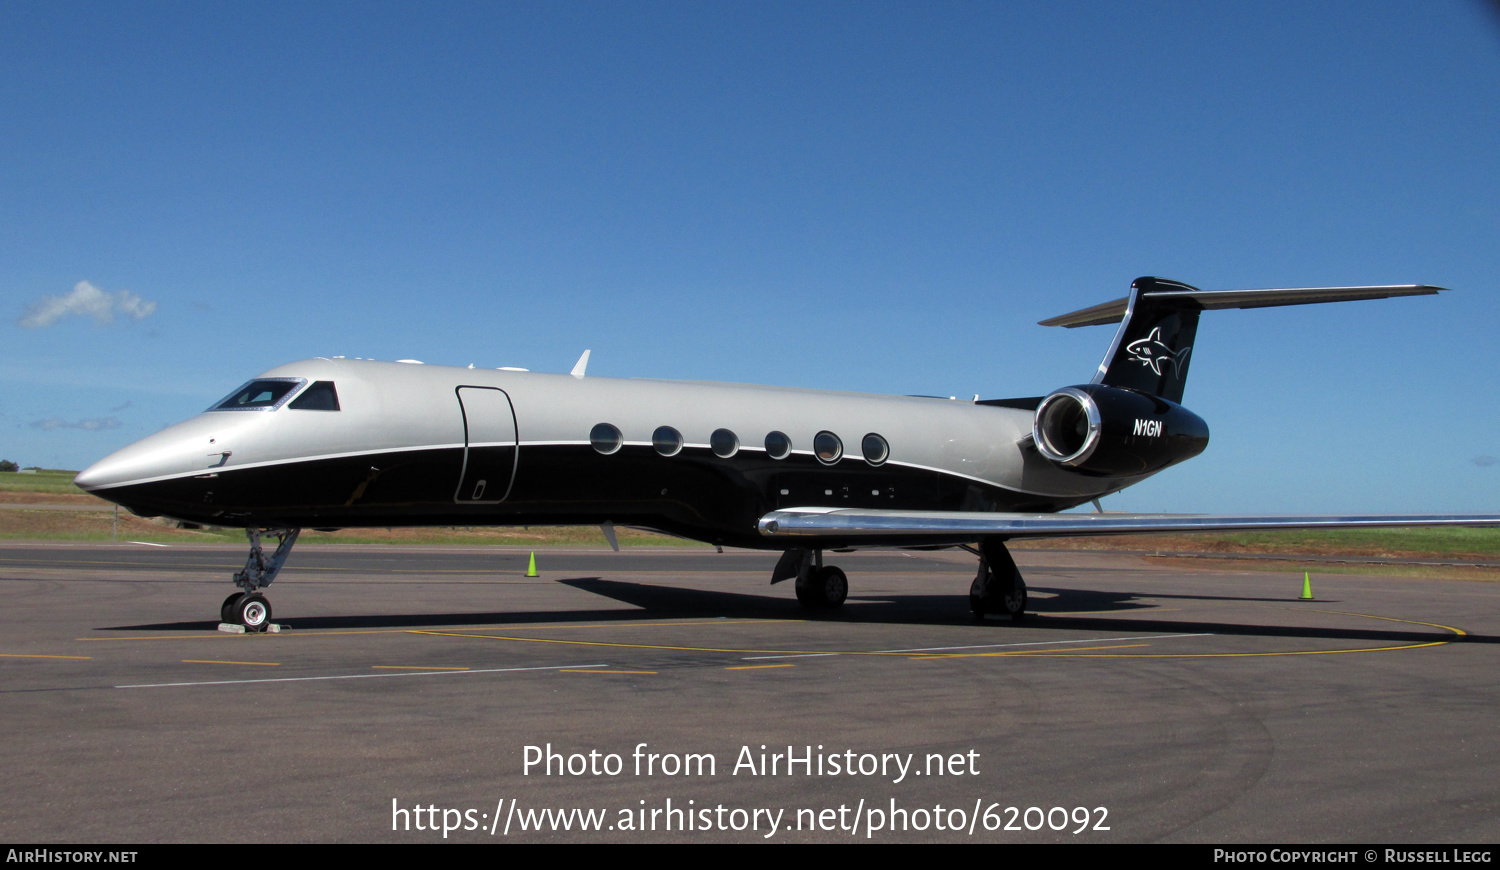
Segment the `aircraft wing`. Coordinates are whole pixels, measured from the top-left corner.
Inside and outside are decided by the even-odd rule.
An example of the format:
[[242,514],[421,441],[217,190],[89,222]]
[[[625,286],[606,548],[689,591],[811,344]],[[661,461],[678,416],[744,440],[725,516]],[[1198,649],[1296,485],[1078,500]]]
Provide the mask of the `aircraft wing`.
[[859,538],[924,537],[944,538],[998,536],[1006,539],[1180,532],[1259,531],[1287,529],[1435,526],[1500,526],[1500,514],[1324,515],[1226,515],[1204,514],[947,512],[809,507],[776,510],[762,516],[757,524],[762,535],[774,538],[821,537]]

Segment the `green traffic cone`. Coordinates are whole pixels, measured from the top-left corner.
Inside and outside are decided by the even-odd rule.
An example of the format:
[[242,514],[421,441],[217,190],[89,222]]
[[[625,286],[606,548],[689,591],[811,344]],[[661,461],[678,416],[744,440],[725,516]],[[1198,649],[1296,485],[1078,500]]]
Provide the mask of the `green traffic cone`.
[[1302,593],[1299,600],[1313,600],[1313,596],[1310,583],[1310,574],[1307,572],[1304,573],[1304,584]]
[[534,578],[539,576],[537,569],[535,554],[533,550],[530,555],[528,567],[525,576],[529,578]]

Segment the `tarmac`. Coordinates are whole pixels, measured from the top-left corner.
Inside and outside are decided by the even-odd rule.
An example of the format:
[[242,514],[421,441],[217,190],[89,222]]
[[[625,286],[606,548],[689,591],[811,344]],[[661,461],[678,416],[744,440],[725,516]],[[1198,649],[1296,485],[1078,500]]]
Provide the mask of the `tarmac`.
[[1301,601],[1302,573],[1235,570],[1229,564],[1162,565],[1140,556],[1060,551],[1017,551],[1031,596],[1026,620],[973,619],[966,598],[975,558],[961,551],[825,554],[849,574],[850,600],[834,614],[812,617],[798,606],[790,583],[767,585],[777,554],[699,549],[538,551],[539,578],[525,578],[525,549],[300,546],[268,593],[280,633],[251,635],[220,632],[216,612],[245,556],[240,547],[12,543],[0,545],[0,836],[7,842],[901,842],[1490,843],[1500,840],[1500,690],[1497,686],[1500,585],[1484,582],[1313,573],[1314,601]]

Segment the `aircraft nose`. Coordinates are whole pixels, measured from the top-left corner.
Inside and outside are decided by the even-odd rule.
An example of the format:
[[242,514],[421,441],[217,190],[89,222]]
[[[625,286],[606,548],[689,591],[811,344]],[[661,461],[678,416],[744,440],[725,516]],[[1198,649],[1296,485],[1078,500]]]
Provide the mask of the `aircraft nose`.
[[233,422],[208,417],[204,415],[174,426],[129,445],[107,456],[90,466],[75,477],[75,484],[83,489],[109,497],[106,491],[119,487],[125,487],[201,470],[209,464],[209,454],[214,450],[213,435],[223,435]]
[[74,477],[74,484],[83,490],[92,490],[110,485],[112,481],[117,482],[118,475],[112,467],[111,456],[94,463]]
[[144,476],[150,476],[152,470],[141,459],[140,441],[111,454],[91,465],[74,477],[75,485],[87,491],[92,491],[109,488],[132,482]]

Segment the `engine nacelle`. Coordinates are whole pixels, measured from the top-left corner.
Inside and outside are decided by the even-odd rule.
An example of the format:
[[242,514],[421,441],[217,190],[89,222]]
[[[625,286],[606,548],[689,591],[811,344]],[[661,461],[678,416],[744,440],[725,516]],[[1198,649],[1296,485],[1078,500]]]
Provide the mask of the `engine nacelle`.
[[1047,459],[1066,468],[1097,476],[1131,476],[1155,472],[1201,453],[1207,446],[1209,435],[1207,423],[1184,407],[1156,396],[1097,384],[1061,388],[1044,398],[1036,410],[1032,436],[1039,452]]

